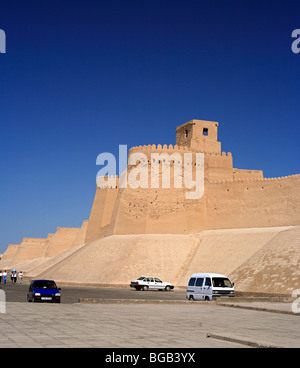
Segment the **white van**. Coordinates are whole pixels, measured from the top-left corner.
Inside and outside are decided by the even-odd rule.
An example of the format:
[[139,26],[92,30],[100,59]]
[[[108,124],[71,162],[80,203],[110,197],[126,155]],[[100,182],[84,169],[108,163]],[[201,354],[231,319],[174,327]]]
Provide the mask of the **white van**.
[[212,300],[213,297],[222,297],[220,296],[234,297],[234,284],[225,276],[221,274],[213,273],[196,273],[190,276],[187,288],[187,294],[186,296],[188,300]]

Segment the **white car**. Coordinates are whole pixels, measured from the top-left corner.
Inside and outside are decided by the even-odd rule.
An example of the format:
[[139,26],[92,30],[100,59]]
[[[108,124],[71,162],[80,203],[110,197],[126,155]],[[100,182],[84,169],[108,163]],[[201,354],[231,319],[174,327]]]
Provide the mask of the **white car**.
[[151,290],[155,289],[169,291],[175,287],[170,283],[164,282],[158,278],[150,276],[151,277],[147,276],[145,277],[140,277],[139,279],[131,281],[130,287],[134,287],[137,290],[142,290],[146,291],[147,290]]

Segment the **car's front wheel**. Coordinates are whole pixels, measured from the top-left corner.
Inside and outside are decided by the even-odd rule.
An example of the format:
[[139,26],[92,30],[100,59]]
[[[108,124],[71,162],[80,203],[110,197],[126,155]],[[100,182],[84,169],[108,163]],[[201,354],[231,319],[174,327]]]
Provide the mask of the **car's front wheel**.
[[165,288],[165,291],[170,291],[171,289],[169,285],[168,284]]

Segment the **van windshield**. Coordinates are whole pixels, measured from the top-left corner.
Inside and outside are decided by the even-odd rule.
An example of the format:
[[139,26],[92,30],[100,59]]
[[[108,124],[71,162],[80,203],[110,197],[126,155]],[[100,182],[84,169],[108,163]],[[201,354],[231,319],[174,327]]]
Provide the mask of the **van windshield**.
[[212,278],[213,282],[213,286],[216,287],[227,287],[231,288],[233,287],[229,279],[227,278],[214,277]]

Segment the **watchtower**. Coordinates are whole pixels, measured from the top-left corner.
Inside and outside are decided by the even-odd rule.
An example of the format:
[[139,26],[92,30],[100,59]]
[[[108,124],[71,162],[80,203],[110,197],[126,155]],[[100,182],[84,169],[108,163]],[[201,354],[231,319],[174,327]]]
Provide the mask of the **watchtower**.
[[218,134],[218,122],[199,120],[194,119],[176,128],[176,144],[179,146],[186,146],[197,152],[201,152],[221,155],[221,142],[218,142],[217,138]]

